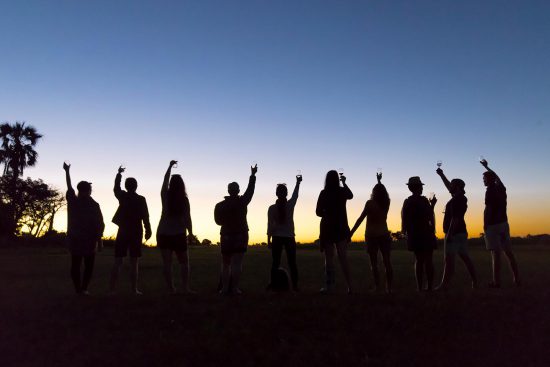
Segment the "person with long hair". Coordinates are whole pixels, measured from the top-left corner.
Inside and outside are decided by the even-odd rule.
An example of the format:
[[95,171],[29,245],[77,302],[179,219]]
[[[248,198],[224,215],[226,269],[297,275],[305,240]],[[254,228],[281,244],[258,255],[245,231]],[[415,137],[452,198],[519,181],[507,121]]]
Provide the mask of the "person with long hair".
[[419,176],[409,177],[407,185],[412,194],[404,202],[402,209],[402,231],[407,237],[407,244],[408,250],[413,252],[415,256],[415,272],[417,287],[418,291],[424,291],[423,285],[424,275],[426,273],[427,283],[427,291],[433,290],[434,267],[433,262],[433,251],[436,247],[434,206],[438,200],[434,197],[429,200],[424,196],[422,196],[423,188],[423,184]]
[[[93,272],[96,251],[103,249],[102,238],[105,225],[99,204],[91,197],[92,189],[91,183],[84,181],[79,182],[77,185],[78,195],[72,187],[69,164],[64,163],[63,168],[65,172],[67,188],[67,192],[66,196],[68,220],[67,225],[67,238],[71,255],[71,276],[75,290],[77,294],[88,295],[88,288]],[[84,269],[81,275],[81,264],[84,263]]]
[[347,219],[346,202],[353,198],[353,194],[346,183],[346,178],[343,174],[339,175],[337,171],[331,170],[326,174],[325,185],[318,198],[316,209],[317,216],[321,217],[320,228],[320,250],[325,254],[325,285],[321,290],[322,293],[332,292],[335,282],[335,270],[334,259],[335,247],[346,282],[348,293],[352,293],[351,279],[349,265],[347,257],[347,246],[349,242],[350,234],[350,230]]
[[466,224],[464,218],[467,208],[467,199],[465,195],[465,183],[463,180],[456,178],[449,181],[440,167],[435,171],[441,178],[445,186],[452,196],[446,205],[444,214],[443,229],[445,234],[444,247],[444,268],[442,281],[437,290],[444,290],[448,288],[455,271],[455,258],[457,254],[465,265],[470,275],[473,288],[477,288],[477,278],[475,268],[467,250],[467,242],[468,236]]
[[386,292],[391,293],[392,289],[393,271],[390,259],[391,247],[391,238],[387,223],[387,216],[390,205],[390,200],[389,195],[385,187],[381,182],[382,178],[382,173],[377,173],[377,183],[373,188],[370,200],[367,201],[362,212],[351,231],[350,238],[354,234],[365,218],[367,218],[365,237],[366,248],[368,252],[376,290],[380,291],[380,280],[378,268],[378,252],[381,252],[386,274]]
[[272,250],[271,284],[273,284],[280,266],[283,249],[286,251],[287,260],[290,272],[293,290],[298,291],[298,273],[296,261],[296,249],[294,219],[293,221],[294,210],[298,197],[300,184],[303,176],[299,175],[296,178],[296,184],[292,194],[291,198],[287,201],[288,190],[285,184],[278,184],[276,188],[276,193],[277,199],[275,204],[270,206],[268,210],[268,227],[267,231],[268,241],[268,245]]
[[188,241],[193,235],[189,201],[186,190],[185,184],[180,174],[171,175],[172,168],[178,163],[172,159],[165,174],[161,190],[162,213],[157,231],[157,245],[161,252],[163,263],[163,273],[169,290],[172,294],[176,292],[172,274],[172,256],[174,252],[180,265],[182,288],[182,293],[193,293],[189,285],[189,270]]

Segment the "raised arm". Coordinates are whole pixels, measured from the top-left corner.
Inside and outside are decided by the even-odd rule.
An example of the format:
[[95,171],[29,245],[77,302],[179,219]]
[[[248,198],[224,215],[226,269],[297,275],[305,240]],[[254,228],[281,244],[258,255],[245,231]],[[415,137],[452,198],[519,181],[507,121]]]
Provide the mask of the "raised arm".
[[439,175],[443,182],[449,192],[451,192],[451,189],[450,182],[445,175],[442,169],[441,168],[437,168],[436,173]]
[[487,160],[484,159],[480,162],[482,165],[487,171],[492,173],[495,177],[497,184],[504,186],[500,178],[496,173],[496,172],[489,168]]
[[69,165],[66,163],[63,164],[63,168],[65,171],[65,175],[66,179],[67,189],[69,191],[74,191],[74,188],[73,190],[70,174],[70,165]]
[[115,197],[118,199],[120,199],[122,195],[123,191],[121,188],[122,173],[125,171],[125,168],[121,166],[118,169],[118,171],[115,179],[114,190]]
[[302,181],[302,177],[303,176],[300,175],[296,176],[296,182],[290,201],[295,202],[297,201],[299,195],[299,191],[300,185]]
[[251,167],[251,176],[250,176],[248,185],[246,190],[242,197],[246,204],[249,204],[252,199],[254,193],[256,180],[257,166],[256,164],[255,166]]
[[171,175],[171,171],[174,165],[177,164],[177,161],[173,160],[171,162],[170,160],[169,166],[164,176],[163,182],[161,190],[161,195],[167,192],[169,184],[170,177]]

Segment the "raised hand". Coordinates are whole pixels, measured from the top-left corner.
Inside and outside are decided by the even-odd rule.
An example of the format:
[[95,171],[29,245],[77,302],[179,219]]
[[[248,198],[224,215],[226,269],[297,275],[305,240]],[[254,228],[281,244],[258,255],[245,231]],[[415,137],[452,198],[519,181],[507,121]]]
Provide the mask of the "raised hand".
[[443,174],[443,170],[441,168],[437,168],[436,171],[437,174],[441,176]]
[[251,166],[251,174],[252,176],[256,175],[256,174],[258,170],[258,166],[257,164],[253,166]]
[[380,172],[376,174],[376,176],[378,183],[381,183],[382,177],[382,173]]
[[481,165],[487,169],[489,169],[488,165],[488,161],[485,159],[481,159],[480,162]]
[[344,175],[340,175],[340,181],[344,184],[345,184],[347,179]]
[[71,166],[71,165],[66,163],[65,161],[63,164],[63,168],[65,171],[69,171]]
[[432,195],[434,196],[430,199],[429,200],[431,206],[434,207],[435,207],[436,204],[438,200],[437,199],[435,195]]
[[174,167],[173,166],[178,164],[178,161],[174,160],[171,160],[170,163],[170,167]]
[[297,175],[296,178],[297,183],[301,183],[303,179],[302,175]]
[[119,174],[122,174],[125,170],[126,168],[122,166],[119,166],[118,171]]

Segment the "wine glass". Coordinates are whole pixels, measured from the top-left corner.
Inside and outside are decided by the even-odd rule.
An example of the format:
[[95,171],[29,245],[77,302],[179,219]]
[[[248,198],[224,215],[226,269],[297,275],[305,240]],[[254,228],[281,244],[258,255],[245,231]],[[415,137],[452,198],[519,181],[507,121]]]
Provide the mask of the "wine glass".
[[178,168],[178,162],[176,161],[172,167],[173,168],[175,169]]
[[442,164],[443,164],[442,160],[438,160],[436,163],[437,167],[440,168],[441,168]]
[[483,164],[487,163],[487,161],[483,155],[480,155],[479,157],[479,161],[482,165]]
[[301,170],[297,170],[297,172],[296,176],[298,177],[302,177],[302,171]]
[[382,167],[378,167],[376,171],[377,175],[381,175],[382,173]]
[[71,162],[69,160],[65,160],[64,163],[64,165],[71,166]]
[[339,169],[338,167],[338,172],[340,176],[343,176],[344,174],[344,168],[340,167]]
[[428,196],[430,202],[431,201],[432,201],[435,196],[435,192],[430,192]]

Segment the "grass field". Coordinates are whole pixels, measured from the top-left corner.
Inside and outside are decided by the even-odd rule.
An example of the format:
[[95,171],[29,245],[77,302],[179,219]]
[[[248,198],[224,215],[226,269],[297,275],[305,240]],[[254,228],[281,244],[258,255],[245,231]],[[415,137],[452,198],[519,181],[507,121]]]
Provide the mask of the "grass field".
[[[550,366],[550,268],[548,264],[550,248],[517,245],[516,251],[524,284],[520,289],[512,288],[509,270],[504,266],[502,290],[470,289],[465,269],[459,263],[452,291],[418,294],[414,289],[412,255],[405,251],[394,251],[395,294],[374,294],[368,290],[372,285],[366,254],[359,247],[349,251],[357,294],[347,296],[341,276],[338,272],[336,294],[318,295],[323,273],[321,255],[318,251],[303,249],[298,251],[301,293],[273,294],[264,291],[269,276],[270,254],[267,248],[251,248],[246,256],[242,285],[245,294],[238,297],[220,297],[214,292],[219,274],[219,254],[217,248],[190,248],[192,286],[199,294],[187,296],[171,296],[167,294],[161,275],[160,257],[155,249],[147,249],[141,264],[141,287],[146,295],[137,297],[130,294],[127,267],[122,275],[119,295],[107,296],[108,273],[113,260],[110,248],[99,254],[91,287],[92,297],[79,297],[73,294],[69,276],[69,257],[64,249],[10,248],[0,249],[0,365],[5,366],[332,366]],[[483,285],[489,281],[490,259],[487,252],[479,248],[471,250]],[[441,272],[442,251],[435,254],[438,279]]]

